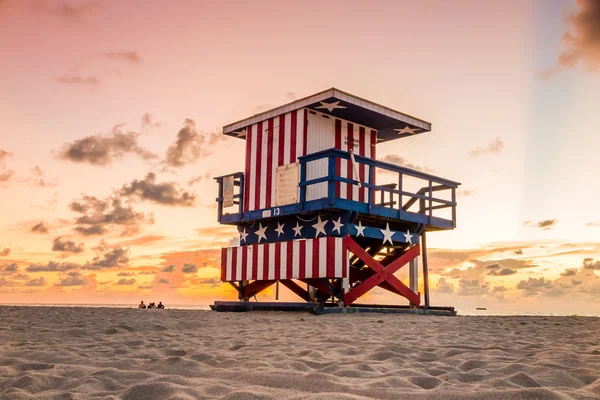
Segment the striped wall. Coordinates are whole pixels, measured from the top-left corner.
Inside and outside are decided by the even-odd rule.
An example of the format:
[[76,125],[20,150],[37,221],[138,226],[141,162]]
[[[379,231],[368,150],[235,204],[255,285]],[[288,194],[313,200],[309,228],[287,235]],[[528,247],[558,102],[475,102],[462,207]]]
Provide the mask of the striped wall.
[[347,277],[348,261],[348,253],[345,247],[344,238],[336,237],[320,237],[322,238],[300,240],[222,248],[221,267],[221,280],[225,282],[229,281],[254,280],[304,279],[309,278],[342,278]]
[[[276,170],[278,166],[294,163],[300,156],[331,148],[337,148],[347,151],[351,149],[357,154],[375,159],[377,135],[376,130],[306,109],[300,109],[255,124],[246,128],[246,151],[244,211],[256,210],[275,207]],[[367,202],[367,190],[350,184],[338,183],[336,189],[336,197]],[[309,163],[307,167],[307,180],[327,176],[327,160],[320,160]],[[307,200],[313,200],[327,196],[327,183],[321,183],[307,188]],[[344,160],[338,160],[336,171],[339,177],[355,178],[351,162]],[[359,164],[359,175],[362,182],[368,182],[369,167]]]

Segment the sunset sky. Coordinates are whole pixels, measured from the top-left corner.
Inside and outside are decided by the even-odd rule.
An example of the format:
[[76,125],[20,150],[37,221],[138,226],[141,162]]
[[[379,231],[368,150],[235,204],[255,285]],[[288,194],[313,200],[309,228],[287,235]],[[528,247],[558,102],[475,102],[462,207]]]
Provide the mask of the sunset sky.
[[[598,177],[600,66],[600,2],[592,0],[520,1],[257,1],[54,1],[0,0],[0,303],[126,303],[207,304],[216,299],[235,299],[235,291],[219,281],[220,247],[237,242],[236,229],[216,224],[216,186],[212,177],[244,170],[244,141],[221,135],[222,126],[332,86],[433,123],[432,132],[379,145],[377,156],[460,182],[457,230],[429,234],[432,303],[467,310],[482,307],[497,311],[600,313],[600,181]],[[383,292],[373,292],[370,301],[390,301]]]

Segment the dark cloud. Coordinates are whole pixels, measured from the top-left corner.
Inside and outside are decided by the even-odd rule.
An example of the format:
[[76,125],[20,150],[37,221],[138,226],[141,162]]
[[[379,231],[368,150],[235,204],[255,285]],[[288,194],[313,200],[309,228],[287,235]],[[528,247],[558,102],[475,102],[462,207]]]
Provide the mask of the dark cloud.
[[8,152],[1,149],[0,150],[0,182],[6,182],[10,180],[13,176],[14,174],[14,170],[10,169],[6,166],[6,160],[11,157],[12,157],[13,154]]
[[498,268],[496,269],[490,270],[488,273],[489,276],[505,276],[512,275],[517,273],[517,270],[510,268]]
[[443,278],[440,278],[435,289],[434,290],[439,293],[445,293],[450,294],[454,292],[454,286],[447,282],[445,278],[441,277]]
[[170,283],[168,279],[162,278],[161,277],[158,281],[159,284],[168,284]]
[[61,263],[50,261],[46,264],[32,264],[25,269],[29,272],[61,272],[68,271],[81,268],[81,264],[71,263]]
[[91,76],[82,76],[71,74],[66,74],[55,78],[56,81],[62,84],[74,85],[87,86],[98,86],[102,83],[100,81],[97,77]]
[[12,264],[4,265],[2,270],[1,273],[4,274],[11,274],[17,272],[18,272],[18,265],[15,263],[10,263]]
[[575,268],[570,268],[565,270],[559,275],[567,277],[568,276],[575,276],[577,273],[577,269]]
[[175,265],[173,264],[162,269],[160,272],[169,273],[170,273],[174,272],[175,268]]
[[483,295],[487,294],[490,290],[489,283],[485,282],[481,282],[477,279],[473,280],[461,279],[459,283],[459,287],[456,293],[460,296],[466,296]]
[[211,147],[215,144],[225,139],[225,136],[218,133],[212,133],[198,132],[194,120],[190,119],[185,119],[183,127],[178,132],[176,141],[167,148],[166,156],[164,162],[167,166],[177,168],[183,167],[187,164],[194,163],[200,159],[209,155],[212,151]]
[[175,182],[167,182],[157,183],[155,174],[151,172],[142,180],[135,180],[130,183],[123,186],[119,193],[123,197],[131,197],[142,200],[146,200],[163,205],[172,206],[180,206],[189,207],[193,206],[196,200],[196,196],[192,193],[181,190]]
[[7,256],[11,253],[11,249],[9,248],[5,248],[0,250],[0,256]]
[[142,115],[141,120],[142,127],[146,128],[147,127],[158,127],[162,125],[160,122],[157,122],[153,121],[153,117],[151,113],[146,113]]
[[39,278],[34,278],[27,281],[24,285],[27,286],[44,286],[46,285],[46,281],[44,277],[37,277]]
[[464,269],[456,268],[439,272],[440,275],[455,278],[459,278],[468,280],[479,279],[486,276],[503,276],[515,274],[518,270],[523,269],[536,267],[537,265],[530,260],[521,260],[510,258],[505,259],[485,261],[477,260],[468,260],[469,263],[474,264],[474,266]]
[[35,225],[31,228],[31,232],[39,233],[43,234],[47,234],[49,232],[47,227],[45,223],[43,222],[41,222]]
[[132,272],[120,272],[116,275],[119,276],[131,276],[136,275]]
[[539,278],[530,278],[529,277],[527,281],[523,280],[517,284],[517,289],[523,290],[528,295],[536,294],[552,288],[553,286],[553,282],[547,280],[543,277]]
[[523,254],[523,251],[520,249],[518,249],[514,251],[514,254],[521,255]]
[[504,144],[500,138],[497,138],[488,145],[487,147],[474,149],[468,153],[472,157],[478,157],[482,155],[489,154],[500,154],[503,150]]
[[600,69],[600,2],[597,0],[577,0],[578,11],[568,16],[568,21],[569,27],[562,38],[564,44],[566,48],[560,55],[558,59],[558,66],[564,68],[569,68],[581,65],[589,69],[596,70]]
[[52,251],[59,251],[64,252],[79,253],[84,251],[84,243],[77,244],[76,242],[62,239],[62,237],[56,237],[53,242]]
[[493,293],[498,293],[507,292],[508,290],[509,289],[504,286],[494,286],[491,291]]
[[219,279],[215,278],[203,278],[198,280],[199,283],[205,285],[220,285],[221,283],[221,281]]
[[142,62],[140,55],[135,51],[114,51],[101,54],[101,57],[116,61],[120,61],[134,64],[138,64]]
[[558,222],[558,220],[554,219],[547,219],[549,220],[544,220],[537,222],[530,221],[526,221],[522,224],[525,226],[536,227],[545,230],[549,230],[556,226]]
[[86,263],[82,268],[88,270],[98,270],[112,268],[120,268],[127,267],[129,262],[129,258],[128,249],[117,248],[109,251],[102,256],[103,257],[98,256],[94,257],[92,261]]
[[600,260],[594,262],[594,259],[590,258],[585,258],[583,262],[583,269],[590,270],[600,270]]
[[128,279],[124,278],[121,278],[117,283],[117,285],[134,285],[136,282],[137,281],[133,278]]
[[115,196],[102,200],[92,196],[84,196],[81,200],[73,201],[70,205],[70,209],[75,212],[84,214],[74,220],[77,225],[74,229],[84,236],[98,235],[103,234],[107,231],[107,227],[114,226],[123,227],[122,236],[130,236],[140,231],[142,225],[146,223],[152,224],[154,221],[152,215],[141,212],[136,212],[131,205],[124,205],[121,199]]
[[[428,173],[430,173],[434,171],[424,166],[418,166],[409,162],[404,158],[398,155],[393,154],[389,154],[380,159],[381,161],[412,169]],[[380,169],[379,172],[383,172],[387,170]]]
[[182,268],[182,272],[185,273],[195,273],[199,270],[198,269],[196,265],[197,264],[185,263],[184,262],[184,266]]
[[57,4],[51,7],[49,3],[45,1],[35,0],[29,3],[34,10],[40,12],[71,22],[81,22],[83,18],[91,14],[101,7],[100,2],[94,1],[77,5],[72,5],[66,2],[53,3]]
[[55,286],[78,286],[85,285],[87,282],[86,277],[81,274],[81,273],[74,271],[72,272],[67,273],[65,277],[61,279],[59,283],[55,284]]
[[114,127],[109,135],[98,134],[88,136],[70,143],[65,143],[59,151],[59,157],[66,160],[78,163],[87,163],[96,166],[106,166],[117,160],[121,159],[127,154],[136,154],[145,160],[150,160],[156,158],[156,155],[140,147],[138,143],[139,133],[133,132],[122,132],[122,124]]
[[140,289],[151,289],[153,288],[152,285],[138,285],[137,288]]
[[576,286],[578,285],[580,285],[584,282],[580,280],[579,281],[574,279],[571,280],[572,285]]

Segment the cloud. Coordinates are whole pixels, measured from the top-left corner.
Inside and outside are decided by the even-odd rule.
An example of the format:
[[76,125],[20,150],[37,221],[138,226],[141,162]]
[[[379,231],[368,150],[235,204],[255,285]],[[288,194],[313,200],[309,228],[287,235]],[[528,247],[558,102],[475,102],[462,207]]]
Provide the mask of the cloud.
[[77,244],[76,242],[67,240],[63,240],[62,237],[56,237],[53,242],[52,251],[59,251],[64,252],[79,253],[84,251],[84,243]]
[[122,278],[117,283],[117,285],[134,285],[136,282],[137,281],[133,278],[128,279]]
[[558,58],[558,64],[559,68],[573,68],[580,64],[591,70],[596,70],[600,69],[600,3],[596,0],[577,0],[578,11],[568,16],[567,22],[569,26],[562,38],[565,48]]
[[467,260],[474,265],[465,269],[457,268],[453,268],[449,270],[443,270],[438,272],[440,275],[455,278],[459,278],[469,280],[474,280],[482,278],[486,276],[505,276],[515,274],[521,269],[532,268],[538,266],[531,260],[524,260],[509,258],[504,259],[494,260],[488,260],[484,261],[475,259]]
[[59,2],[56,7],[50,7],[46,1],[37,1],[37,0],[30,3],[33,9],[62,19],[71,22],[81,22],[83,18],[91,14],[101,7],[100,3],[95,1],[77,5],[72,5],[66,2]]
[[97,77],[91,76],[83,76],[71,74],[65,75],[55,78],[56,81],[62,84],[74,85],[87,86],[98,86],[102,83],[100,81]]
[[183,267],[182,268],[182,272],[185,273],[196,273],[198,270],[197,266],[195,264],[185,263]]
[[600,227],[600,221],[595,221],[597,222],[590,222],[586,224],[586,226],[591,227]]
[[594,263],[594,259],[590,258],[585,258],[583,262],[583,269],[590,270],[600,270],[600,260],[595,262]]
[[85,285],[87,282],[86,277],[84,276],[79,272],[74,271],[72,272],[67,273],[66,277],[62,278],[59,282],[54,285],[56,286],[78,286]]
[[8,152],[1,149],[0,150],[0,182],[6,182],[10,180],[13,176],[14,174],[14,170],[10,169],[6,166],[6,160],[11,157],[13,156],[13,154]]
[[133,132],[122,132],[122,125],[116,125],[108,135],[97,134],[88,136],[70,143],[64,143],[59,152],[59,158],[78,163],[86,163],[96,166],[105,166],[110,164],[117,160],[121,160],[126,154],[135,154],[146,160],[156,159],[156,155],[140,147],[138,143],[139,133]]
[[459,190],[457,191],[457,195],[466,197],[469,196],[473,195],[475,192],[475,190],[470,190],[467,189],[463,190]]
[[202,278],[197,282],[203,285],[219,285],[222,283],[219,279],[212,277],[214,278]]
[[28,280],[25,284],[25,286],[45,286],[46,284],[46,280],[43,278],[45,277],[37,277],[39,278],[35,278]]
[[10,263],[12,264],[4,265],[2,270],[2,274],[11,274],[15,272],[18,272],[18,265],[15,263]]
[[577,269],[575,268],[567,268],[569,269],[565,269],[560,275],[560,276],[564,276],[566,277],[571,276],[575,276],[577,273]]
[[[494,269],[488,272],[489,277],[490,276],[505,276],[512,275],[517,273],[517,270],[510,268],[497,268],[499,269]],[[496,265],[498,264],[493,264]]]
[[58,179],[54,179],[53,181],[49,181],[43,178],[45,175],[42,169],[37,165],[30,169],[35,177],[27,179],[27,182],[31,185],[44,188],[47,187],[54,187],[58,185]]
[[181,190],[175,182],[170,182],[156,183],[156,175],[151,172],[142,180],[134,180],[129,184],[124,185],[119,192],[120,196],[131,197],[142,200],[147,200],[161,205],[190,207],[194,205],[196,198],[195,194]]
[[169,284],[169,280],[164,278],[160,278],[158,281],[159,284]]
[[142,60],[139,54],[135,51],[111,51],[113,52],[108,52],[101,54],[101,57],[115,61],[120,61],[135,64],[141,64]]
[[137,288],[140,289],[151,289],[154,287],[151,285],[138,285]]
[[180,168],[188,164],[197,162],[200,159],[207,156],[211,153],[212,146],[220,141],[225,140],[225,136],[218,133],[212,133],[198,132],[194,120],[185,118],[184,125],[178,132],[176,141],[170,145],[167,150],[164,162],[168,167]]
[[119,276],[132,276],[135,274],[132,272],[120,272],[116,275]]
[[11,253],[11,249],[9,248],[3,248],[5,249],[0,249],[0,256],[7,256]]
[[[389,154],[380,159],[381,161],[412,169],[417,170],[423,172],[429,173],[433,172],[433,170],[423,166],[418,166],[413,164],[409,162],[404,158],[400,156],[393,154]],[[392,172],[386,170],[380,169],[379,172]]]
[[473,280],[461,279],[459,283],[459,287],[456,293],[460,296],[467,296],[482,295],[487,294],[490,290],[489,283],[485,282],[481,282],[477,279]]
[[517,289],[525,291],[527,295],[537,294],[553,287],[553,282],[547,280],[543,277],[539,278],[533,278],[529,277],[527,281],[523,280],[517,284]]
[[25,269],[29,272],[61,272],[68,271],[81,268],[81,264],[71,263],[59,263],[54,261],[50,261],[46,264],[31,264]]
[[48,228],[44,222],[41,222],[35,225],[31,228],[31,232],[45,234],[49,233]]
[[554,219],[550,219],[546,220],[543,220],[538,222],[526,221],[522,224],[526,226],[527,226],[540,228],[544,230],[549,230],[556,226],[558,222],[558,220]]
[[146,113],[142,115],[141,120],[142,127],[146,128],[147,127],[158,127],[162,125],[160,122],[157,122],[153,121],[153,117],[151,113]]
[[468,153],[472,157],[478,157],[482,155],[489,154],[500,154],[503,150],[504,144],[500,138],[498,138],[493,141],[486,147],[474,149]]
[[101,200],[92,196],[84,196],[82,199],[71,202],[69,206],[72,211],[82,214],[81,216],[76,218],[75,222],[78,226],[73,229],[85,236],[98,235],[106,233],[108,227],[115,226],[124,227],[121,236],[131,236],[140,231],[142,225],[147,224],[154,224],[153,215],[135,211],[130,204],[124,206],[121,198],[114,196]]
[[170,265],[162,269],[160,272],[171,273],[175,271],[175,265],[173,264]]
[[127,267],[129,262],[129,249],[118,248],[109,251],[101,257],[98,256],[94,257],[92,261],[85,264],[81,269],[92,270],[96,270],[112,268],[118,268]]
[[445,293],[450,294],[454,292],[454,286],[449,283],[447,283],[446,279],[442,277],[443,278],[440,278],[435,289],[434,290],[439,293]]

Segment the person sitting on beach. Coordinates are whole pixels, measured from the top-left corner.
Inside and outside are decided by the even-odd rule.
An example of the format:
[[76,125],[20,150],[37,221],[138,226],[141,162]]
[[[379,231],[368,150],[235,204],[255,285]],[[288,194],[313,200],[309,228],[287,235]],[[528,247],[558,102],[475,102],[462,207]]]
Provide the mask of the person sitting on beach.
[[145,309],[146,307],[146,306],[142,300],[140,304],[139,304],[138,308],[142,308]]
[[162,302],[159,301],[159,304],[157,306],[158,309],[164,309],[164,304],[163,306]]

